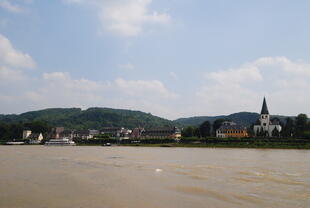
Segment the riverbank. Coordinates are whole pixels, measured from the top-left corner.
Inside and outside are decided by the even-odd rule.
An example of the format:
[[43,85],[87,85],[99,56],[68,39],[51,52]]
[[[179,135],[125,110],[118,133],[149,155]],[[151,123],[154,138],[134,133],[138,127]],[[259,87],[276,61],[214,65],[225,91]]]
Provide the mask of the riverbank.
[[187,147],[192,148],[190,147],[197,148],[257,148],[268,149],[266,148],[273,149],[310,149],[310,139],[298,138],[216,138],[212,137],[206,138],[199,138],[193,137],[195,138],[183,138],[176,142],[169,139],[165,140],[165,139],[158,140],[154,139],[148,140],[149,139],[140,140],[139,142],[135,142],[123,141],[118,145],[125,146],[133,146],[156,147]]
[[[178,148],[176,147],[197,148],[244,148],[277,149],[310,149],[310,139],[284,138],[242,138],[238,139],[219,138],[209,138],[205,139],[195,138],[183,138],[177,142],[172,139],[154,139],[130,140],[125,140],[119,141],[115,139],[101,140],[103,139],[77,140],[75,141],[78,146],[104,146],[104,144],[109,143],[113,146],[117,146],[154,147],[171,147]],[[28,143],[24,145],[29,145]]]
[[249,148],[268,149],[310,149],[310,143],[305,145],[295,144],[280,144],[282,143],[276,144],[226,144],[189,144],[175,143],[172,143],[168,144],[121,144],[120,146],[144,147],[161,147],[178,148],[182,147],[183,148]]

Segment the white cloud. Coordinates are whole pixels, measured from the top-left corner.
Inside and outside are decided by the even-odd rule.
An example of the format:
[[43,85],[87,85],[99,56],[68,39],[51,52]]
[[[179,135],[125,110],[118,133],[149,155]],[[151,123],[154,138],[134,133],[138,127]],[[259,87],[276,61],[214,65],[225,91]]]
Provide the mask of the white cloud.
[[31,56],[18,50],[13,47],[11,43],[6,37],[1,34],[0,35],[0,61],[1,65],[5,65],[13,67],[30,68],[35,68],[35,63],[31,57]]
[[166,24],[170,22],[171,18],[169,14],[164,13],[160,13],[156,11],[150,11],[149,6],[153,0],[115,0],[111,1],[97,0],[85,1],[87,0],[67,0],[66,2],[70,3],[83,4],[90,4],[95,6],[98,10],[98,16],[101,22],[104,29],[119,35],[126,36],[135,36],[143,32],[145,28],[145,26],[155,24]]
[[221,83],[225,84],[235,82],[233,83],[248,82],[257,81],[261,81],[263,78],[259,71],[258,67],[254,66],[256,65],[247,64],[239,68],[230,69],[222,71],[209,73],[207,74],[207,78],[215,81]]
[[0,0],[0,7],[7,10],[7,11],[15,13],[21,13],[23,10],[20,6],[12,3],[11,1],[7,0]]
[[285,57],[262,57],[250,63],[247,63],[239,67],[224,70],[216,72],[207,73],[206,75],[208,82],[196,92],[197,99],[200,99],[206,108],[206,112],[213,115],[226,113],[231,113],[239,111],[259,111],[261,103],[262,97],[266,95],[272,110],[271,113],[277,114],[292,115],[302,112],[310,113],[307,108],[310,104],[310,99],[308,91],[310,88],[310,65],[301,61],[293,61]]
[[283,71],[292,75],[303,76],[310,76],[310,64],[302,63],[304,62],[300,61],[294,62],[285,57],[265,57],[259,59],[254,62],[254,65],[261,68],[268,67],[272,67],[277,68]]
[[61,72],[54,72],[50,73],[44,73],[43,76],[44,81],[47,82],[50,87],[56,87],[61,89],[77,91],[90,92],[94,91],[98,91],[104,89],[105,85],[103,85],[99,83],[85,79],[72,79],[69,73]]
[[168,99],[172,98],[176,98],[177,95],[168,91],[162,82],[161,82],[157,80],[130,80],[128,81],[121,78],[115,80],[115,84],[118,89],[120,89],[121,92],[131,96],[138,97],[144,97],[142,98],[149,97],[153,97],[157,99],[168,98]]
[[[36,65],[31,56],[14,48],[9,40],[4,36],[0,34],[0,83],[1,113],[14,113],[51,107],[79,107],[86,108],[94,106],[134,109],[149,112],[166,117],[173,113],[171,106],[167,106],[162,103],[174,101],[178,95],[169,91],[161,81],[157,80],[127,80],[120,78],[113,81],[100,82],[87,79],[73,79],[69,73],[61,72],[43,73],[41,77],[36,77],[30,74],[24,73],[23,68],[34,68]],[[126,67],[133,67],[133,65],[127,65]]]
[[[16,103],[20,103],[20,106],[16,105],[18,109],[32,110],[53,107],[78,107],[85,108],[97,106],[141,110],[147,112],[151,112],[157,115],[165,116],[165,117],[173,112],[170,107],[162,104],[166,102],[171,102],[176,99],[177,95],[171,92],[165,87],[163,83],[157,80],[126,80],[122,78],[119,78],[113,81],[99,82],[86,79],[75,79],[71,77],[69,73],[61,72],[55,72],[51,73],[44,73],[41,79],[37,79],[30,84],[29,88],[18,89],[15,97],[11,94],[0,93],[1,96],[10,100]],[[8,104],[1,107],[9,109],[13,106]],[[10,89],[13,85],[7,85]],[[9,102],[3,101],[5,103]],[[165,112],[169,114],[164,114]]]
[[26,80],[27,76],[23,71],[24,68],[34,68],[36,64],[33,60],[30,55],[21,52],[13,47],[11,43],[6,37],[1,34],[0,35],[0,80],[2,87],[6,84],[12,84],[12,82],[14,82],[18,81],[17,85],[21,84],[20,81]]
[[0,66],[0,85],[7,82],[11,82],[24,80],[25,78],[24,74],[19,70],[13,70],[4,66]]
[[[269,109],[272,114],[295,115],[302,112],[309,114],[310,99],[308,95],[310,87],[309,64],[299,61],[293,61],[284,57],[269,57],[256,60],[237,67],[206,74],[206,83],[195,92],[183,92],[182,96],[171,91],[159,80],[129,80],[122,78],[103,82],[80,78],[73,78],[69,73],[61,72],[44,73],[38,78],[28,75],[32,81],[23,86],[16,87],[24,78],[23,70],[0,66],[0,72],[1,86],[0,90],[1,108],[2,113],[35,110],[50,107],[79,107],[86,108],[94,106],[139,110],[167,118],[175,118],[183,116],[200,115],[211,115],[228,114],[241,111],[260,111],[263,96],[266,95]],[[1,81],[14,77],[9,84]],[[299,70],[294,71],[295,67]]]

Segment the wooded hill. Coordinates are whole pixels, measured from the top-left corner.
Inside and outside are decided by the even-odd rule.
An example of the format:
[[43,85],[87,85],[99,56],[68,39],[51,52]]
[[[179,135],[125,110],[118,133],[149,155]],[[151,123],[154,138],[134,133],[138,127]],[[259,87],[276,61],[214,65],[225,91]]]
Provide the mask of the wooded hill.
[[[86,110],[83,110],[79,108],[54,108],[35,111],[28,112],[17,115],[16,114],[6,115],[0,115],[0,122],[11,123],[25,123],[37,121],[45,121],[51,126],[62,126],[73,129],[99,129],[103,127],[124,127],[129,128],[142,127],[147,128],[171,126],[185,127],[188,126],[198,126],[205,121],[212,123],[217,119],[221,119],[230,120],[244,126],[249,127],[260,117],[258,113],[243,112],[226,115],[216,116],[201,116],[185,118],[181,118],[173,121],[155,116],[149,113],[145,113],[140,111],[125,110],[121,109],[103,108],[94,107]],[[277,117],[284,122],[285,116],[271,116],[273,117]]]
[[175,122],[152,115],[150,113],[146,113],[139,111],[126,110],[106,108],[90,108],[86,110],[82,110],[79,108],[55,108],[49,109],[28,112],[17,115],[14,114],[10,115],[0,115],[0,121],[8,123],[24,123],[38,121],[43,121],[47,122],[51,126],[63,126],[67,128],[76,129],[99,129],[103,127],[124,127],[131,128],[140,127],[149,128],[153,127],[174,126]]

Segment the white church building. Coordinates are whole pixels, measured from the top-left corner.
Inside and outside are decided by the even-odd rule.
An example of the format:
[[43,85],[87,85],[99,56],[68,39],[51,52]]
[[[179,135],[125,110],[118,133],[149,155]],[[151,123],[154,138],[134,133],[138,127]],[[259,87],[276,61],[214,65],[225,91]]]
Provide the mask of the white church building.
[[275,120],[273,121],[270,120],[270,117],[268,109],[266,102],[266,99],[264,98],[260,117],[257,122],[254,126],[254,130],[255,136],[262,135],[269,136],[270,138],[273,134],[272,133],[275,129],[276,128],[278,132],[281,132],[282,128],[278,121]]

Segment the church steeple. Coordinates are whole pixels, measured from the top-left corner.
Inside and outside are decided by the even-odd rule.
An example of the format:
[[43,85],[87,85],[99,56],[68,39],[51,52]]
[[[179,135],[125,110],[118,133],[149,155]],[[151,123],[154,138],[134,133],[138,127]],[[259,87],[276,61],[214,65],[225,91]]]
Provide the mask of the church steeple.
[[265,97],[264,96],[263,104],[261,112],[261,116],[263,114],[269,114],[268,107],[267,106]]

